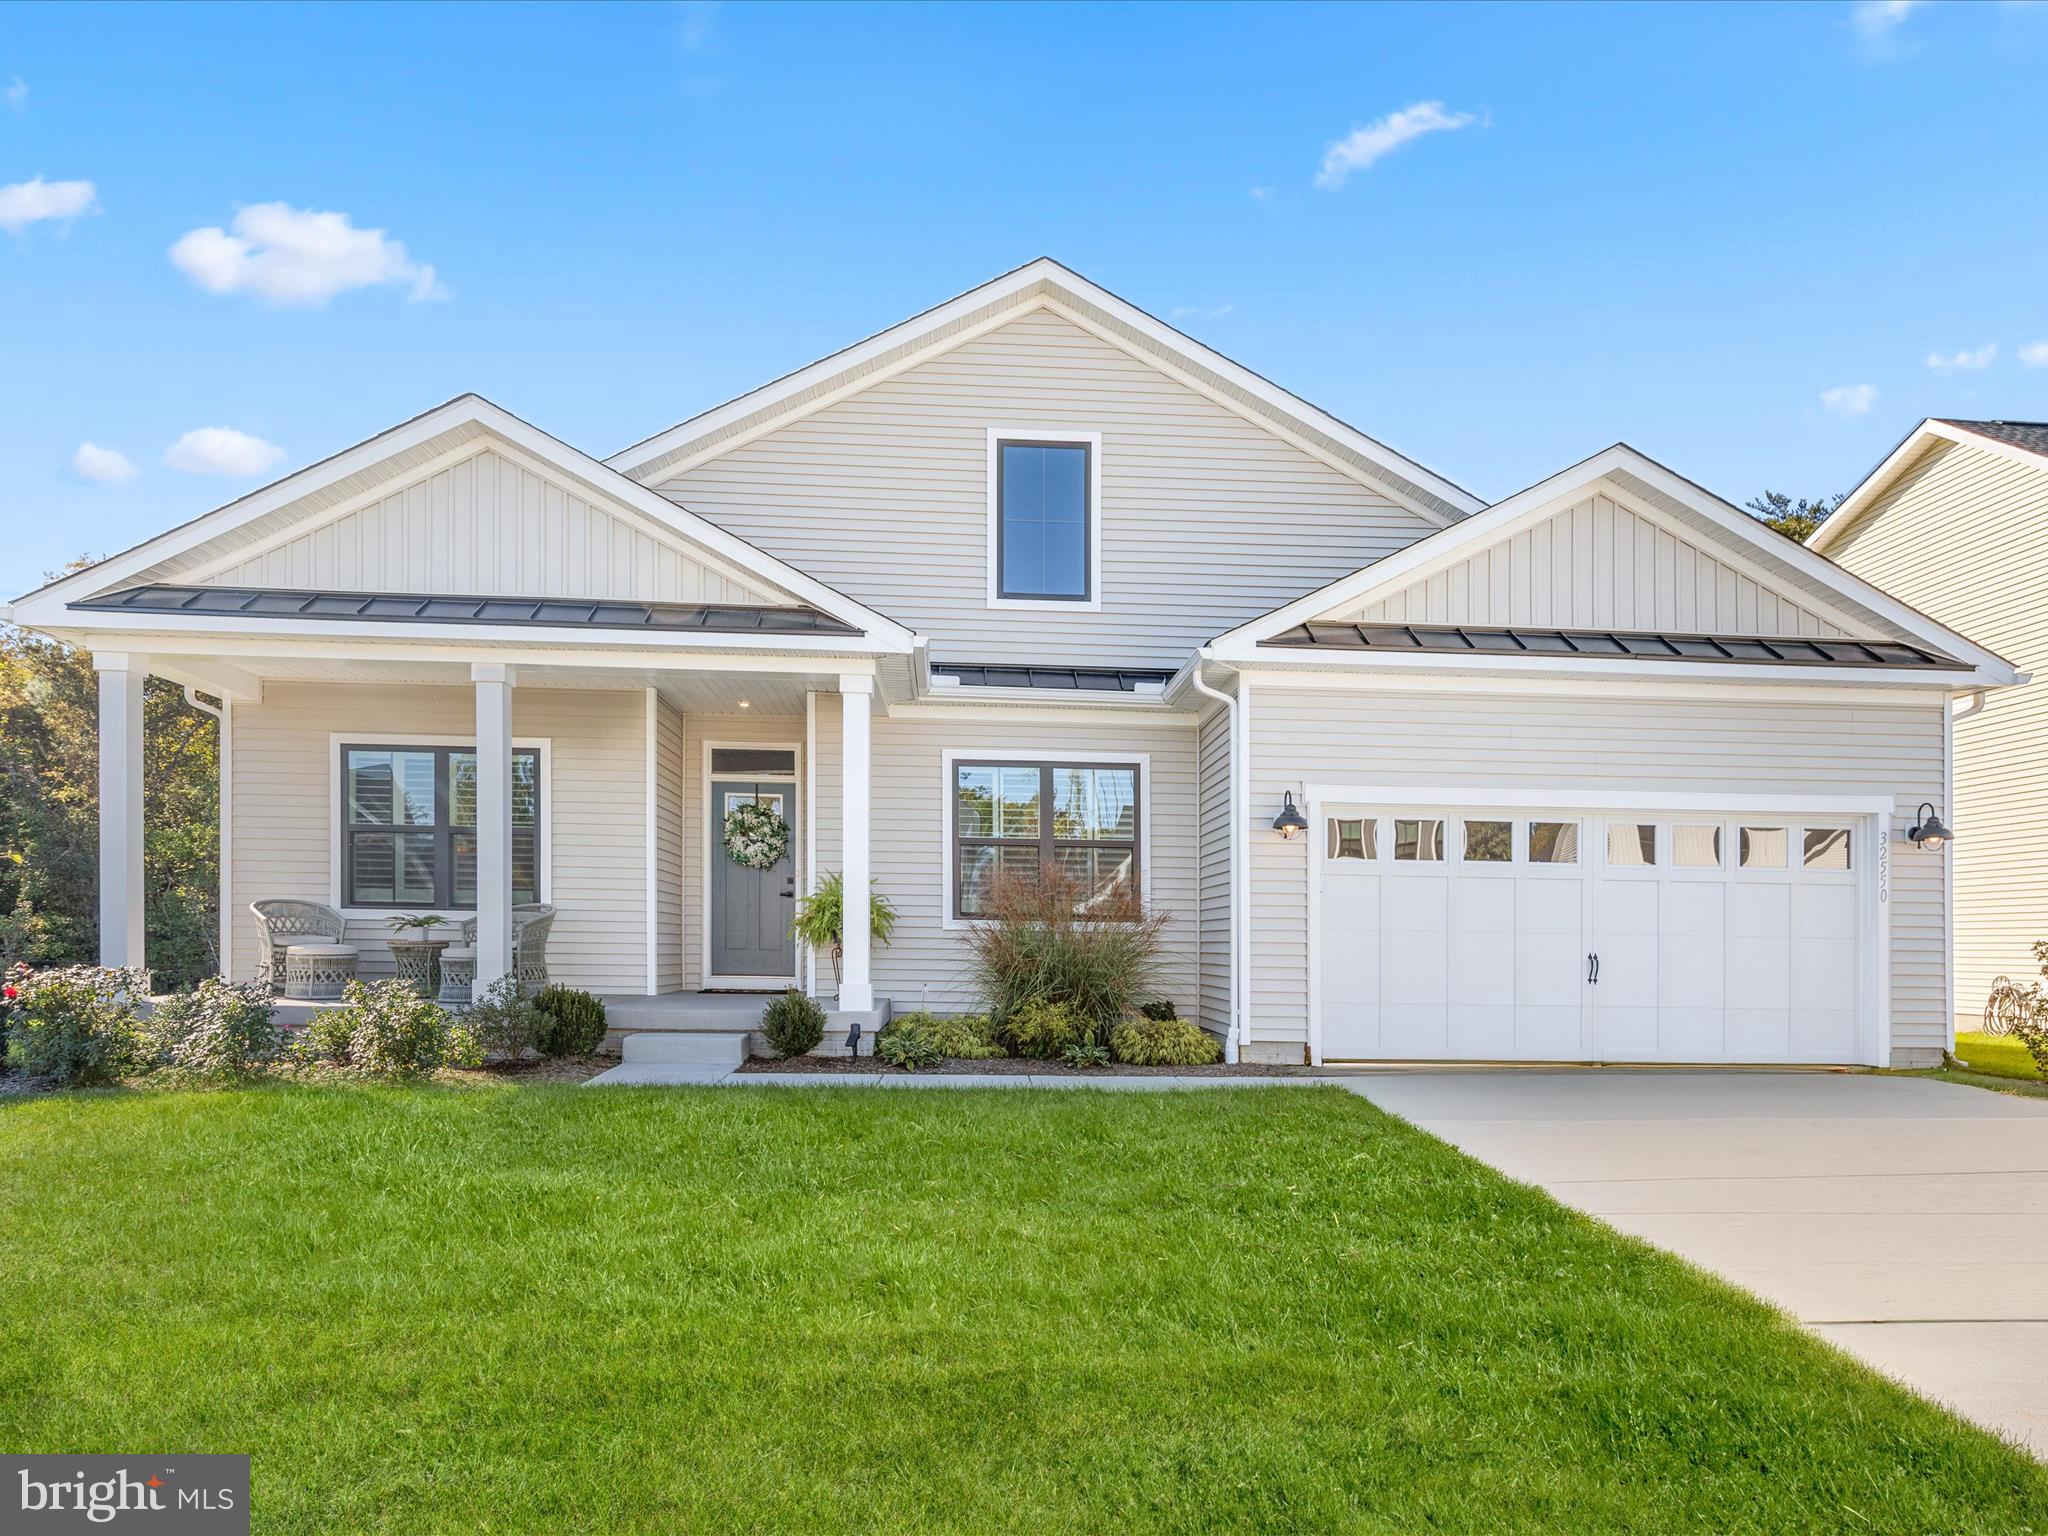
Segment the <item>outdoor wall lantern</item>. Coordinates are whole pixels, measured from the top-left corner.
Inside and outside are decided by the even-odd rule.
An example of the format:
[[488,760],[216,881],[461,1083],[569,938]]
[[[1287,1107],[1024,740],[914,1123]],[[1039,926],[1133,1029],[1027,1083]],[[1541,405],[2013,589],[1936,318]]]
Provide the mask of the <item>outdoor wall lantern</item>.
[[1291,791],[1285,791],[1284,796],[1284,807],[1271,823],[1283,840],[1293,840],[1308,828],[1307,820],[1295,805]]
[[1942,823],[1931,802],[1923,802],[1919,809],[1915,825],[1908,830],[1908,838],[1917,846],[1930,850],[1939,850],[1953,835]]

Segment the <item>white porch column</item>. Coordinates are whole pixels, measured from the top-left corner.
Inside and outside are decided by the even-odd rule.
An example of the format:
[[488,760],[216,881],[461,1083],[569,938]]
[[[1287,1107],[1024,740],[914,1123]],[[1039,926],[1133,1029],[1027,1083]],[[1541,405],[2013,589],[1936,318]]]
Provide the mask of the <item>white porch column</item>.
[[844,890],[840,1008],[865,1011],[875,1006],[870,967],[870,714],[873,677],[862,675],[842,675],[838,681],[842,702],[842,877]]
[[99,907],[100,963],[107,967],[142,967],[145,963],[143,878],[143,766],[144,692],[149,658],[128,653],[94,652],[93,660],[98,677],[99,715]]
[[511,971],[511,916],[512,900],[511,711],[514,670],[510,665],[477,663],[471,667],[475,691],[477,774],[477,993]]

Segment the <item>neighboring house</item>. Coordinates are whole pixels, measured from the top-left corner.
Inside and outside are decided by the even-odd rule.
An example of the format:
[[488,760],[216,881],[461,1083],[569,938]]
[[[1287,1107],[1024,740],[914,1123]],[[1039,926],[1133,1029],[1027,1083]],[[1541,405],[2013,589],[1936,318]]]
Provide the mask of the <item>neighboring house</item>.
[[[2038,680],[2048,673],[2048,423],[1930,419],[1919,424],[1808,540],[1810,547],[1947,624],[1957,626]],[[2048,680],[1967,697],[1954,713],[1952,765],[1955,843],[1951,846],[1956,1028],[1978,1029],[1988,992],[2000,975],[2022,982],[2039,979],[2033,943],[2048,938]]]
[[[237,978],[258,964],[250,899],[304,897],[342,907],[373,971],[391,910],[480,911],[482,975],[503,970],[510,903],[537,896],[560,907],[549,958],[558,979],[610,993],[833,985],[829,965],[790,946],[785,918],[823,871],[886,893],[902,916],[892,946],[848,942],[839,1004],[966,1007],[963,941],[990,871],[1057,858],[1091,881],[1134,880],[1173,916],[1163,991],[1245,1057],[1929,1062],[1949,1040],[1946,855],[1901,843],[1922,800],[1943,810],[1950,698],[2016,681],[2006,662],[1621,445],[1493,506],[1052,262],[1040,260],[601,462],[468,395],[18,601],[13,621],[93,651],[102,677],[103,958],[140,960],[139,694],[154,672],[222,702],[224,944]],[[793,822],[793,858],[767,873],[736,865],[719,845],[725,807],[759,798]]]

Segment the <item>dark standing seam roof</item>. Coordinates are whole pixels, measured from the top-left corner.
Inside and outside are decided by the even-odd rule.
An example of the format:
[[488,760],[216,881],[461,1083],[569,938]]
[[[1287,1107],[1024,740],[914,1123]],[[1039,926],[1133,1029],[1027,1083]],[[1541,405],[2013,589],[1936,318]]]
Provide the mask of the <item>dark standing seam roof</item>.
[[1937,418],[1944,424],[1953,426],[2048,457],[2048,422],[1983,421]]
[[1837,667],[1913,667],[1970,671],[1969,664],[1932,650],[1895,640],[1853,640],[1830,637],[1770,637],[1533,628],[1310,622],[1264,642],[1275,646],[1392,653],[1481,654],[1511,658],[1532,655]]
[[933,664],[930,671],[935,675],[955,678],[963,687],[1054,688],[1058,689],[1133,692],[1143,685],[1164,685],[1173,674],[1162,670],[1023,665]]
[[451,596],[428,594],[387,594],[205,586],[147,585],[71,603],[71,609],[229,618],[285,618],[647,630],[663,632],[774,633],[857,636],[865,632],[810,607],[686,604],[554,598]]

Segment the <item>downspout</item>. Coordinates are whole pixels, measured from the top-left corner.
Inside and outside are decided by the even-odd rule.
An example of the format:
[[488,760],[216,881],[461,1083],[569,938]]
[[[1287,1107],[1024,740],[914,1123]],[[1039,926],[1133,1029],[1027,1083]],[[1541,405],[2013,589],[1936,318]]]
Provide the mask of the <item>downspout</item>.
[[1245,872],[1241,869],[1241,852],[1244,842],[1244,809],[1238,803],[1237,747],[1238,715],[1236,698],[1208,684],[1201,675],[1206,655],[1198,651],[1188,680],[1198,692],[1224,705],[1230,729],[1228,763],[1230,903],[1231,907],[1229,979],[1230,1011],[1225,1043],[1225,1060],[1231,1064],[1240,1061],[1245,1024],[1240,982],[1243,935],[1238,917],[1238,891]]

